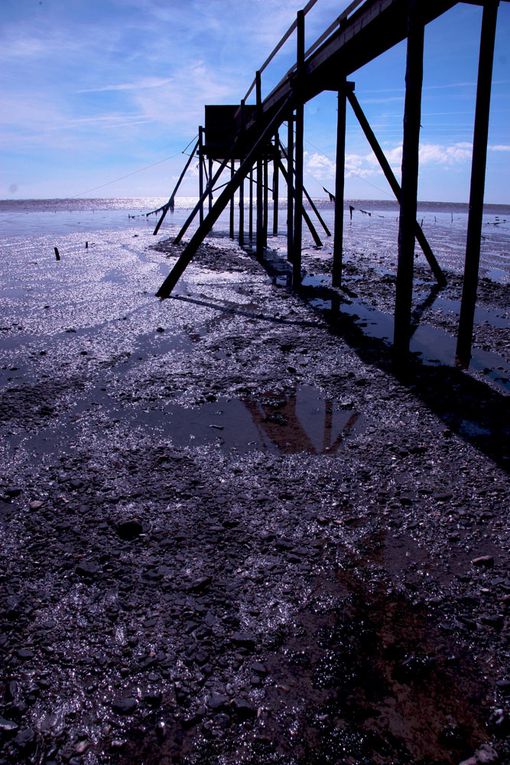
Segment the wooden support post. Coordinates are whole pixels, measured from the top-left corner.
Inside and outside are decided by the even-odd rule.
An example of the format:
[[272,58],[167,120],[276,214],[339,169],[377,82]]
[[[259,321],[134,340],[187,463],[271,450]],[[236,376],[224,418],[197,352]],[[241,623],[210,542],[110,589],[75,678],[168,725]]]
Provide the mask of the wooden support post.
[[298,103],[296,107],[295,163],[295,201],[294,234],[292,263],[293,269],[293,285],[298,287],[301,283],[302,224],[303,216],[303,186],[304,164],[304,106],[301,100],[301,95],[305,50],[305,40],[304,13],[301,9],[297,14],[297,86]]
[[249,239],[251,244],[253,238],[253,185],[254,181],[253,174],[253,168],[251,168],[249,174]]
[[[230,203],[229,228],[229,234],[231,239],[234,239],[235,219],[235,207],[234,196],[232,196]],[[234,177],[235,171],[235,161],[233,158],[230,164],[230,175],[231,181]]]
[[169,209],[173,210],[174,203],[176,194],[187,171],[199,147],[199,142],[197,141],[184,167],[169,199],[163,209],[162,214],[154,230],[153,235],[157,235]]
[[323,229],[327,237],[331,236],[331,233],[325,221],[321,215],[315,204],[313,200],[310,196],[305,186],[303,186],[303,191],[304,195],[311,207]]
[[[370,145],[397,200],[400,202],[401,194],[401,188],[381,147],[354,93],[353,89],[348,88],[346,95],[357,119]],[[419,223],[415,221],[415,236],[430,266],[439,285],[443,287],[447,283],[443,272]]]
[[[258,154],[256,166],[256,177],[257,181],[256,194],[256,256],[261,259],[264,251],[263,218],[263,203],[264,199],[263,180],[263,163],[261,153]],[[260,71],[256,71],[256,103],[257,119],[261,121],[262,113],[261,78]]]
[[273,236],[278,237],[279,201],[279,155],[280,151],[279,146],[279,137],[277,132],[275,136],[274,143],[273,170],[272,196],[273,198]]
[[471,357],[473,326],[477,295],[484,194],[489,123],[492,75],[498,4],[498,0],[490,0],[484,4],[481,33],[475,118],[468,223],[463,288],[456,353],[458,365],[468,368]]
[[256,165],[256,246],[256,255],[258,258],[262,258],[264,250],[263,231],[264,226],[263,223],[263,164],[262,159],[258,158]]
[[406,74],[406,85],[403,134],[402,177],[398,242],[398,261],[394,326],[394,348],[397,358],[403,358],[408,354],[410,341],[415,239],[419,161],[419,144],[423,71],[424,35],[424,25],[418,14],[418,0],[409,0],[408,11],[408,28]]
[[342,280],[343,238],[344,206],[345,164],[346,134],[346,90],[347,84],[344,76],[343,82],[338,92],[337,134],[336,153],[335,207],[334,237],[332,277],[332,287],[340,287]]
[[244,245],[244,189],[245,183],[244,177],[239,188],[239,233],[238,238],[239,244],[242,248]]
[[203,139],[204,129],[201,125],[199,128],[199,140],[198,138],[199,146],[198,150],[199,164],[199,200],[200,198],[199,216],[200,224],[202,224],[204,219],[204,212],[203,201],[204,191],[204,165],[203,167],[204,159],[203,153],[204,149],[204,141]]
[[269,189],[268,182],[269,184],[268,173],[269,160],[266,155],[264,158],[263,165],[264,172],[263,175],[264,179],[263,208],[263,236],[264,248],[267,248],[268,227],[269,209],[269,204],[268,206],[269,198]]
[[294,120],[293,113],[290,113],[288,120],[287,159],[287,260],[291,261],[293,254],[294,220]]
[[[240,247],[244,247],[244,200],[245,178],[243,178],[239,187],[239,232],[238,239]],[[241,135],[244,135],[245,127],[245,101],[243,98],[240,103],[241,117]]]
[[213,174],[213,162],[212,158],[209,158],[208,163],[208,172],[210,184],[209,187],[209,212],[211,211],[213,202],[213,185],[211,181]]

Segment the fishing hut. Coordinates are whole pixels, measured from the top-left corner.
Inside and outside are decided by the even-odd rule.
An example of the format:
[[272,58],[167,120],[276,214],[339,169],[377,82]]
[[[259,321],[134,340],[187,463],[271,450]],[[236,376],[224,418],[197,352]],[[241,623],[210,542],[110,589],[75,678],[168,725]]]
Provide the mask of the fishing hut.
[[[244,98],[237,105],[205,107],[205,126],[199,128],[198,139],[168,203],[163,206],[154,234],[158,231],[193,158],[199,158],[199,200],[175,240],[178,244],[197,215],[200,222],[156,295],[167,299],[203,240],[226,208],[230,205],[230,237],[235,237],[235,194],[239,203],[238,235],[241,246],[254,242],[254,252],[260,258],[267,246],[271,192],[273,235],[278,235],[279,179],[285,183],[287,204],[287,256],[292,268],[293,285],[299,289],[302,277],[301,257],[303,224],[307,225],[317,245],[321,239],[303,200],[307,199],[319,225],[330,233],[304,186],[304,105],[324,90],[336,92],[338,100],[336,146],[335,215],[332,275],[332,289],[342,289],[346,108],[351,107],[400,206],[394,324],[394,348],[397,358],[405,358],[410,348],[415,243],[421,248],[440,287],[446,284],[445,276],[417,220],[417,198],[425,26],[458,4],[457,0],[354,0],[309,48],[305,48],[305,17],[318,0],[309,1],[258,71]],[[493,61],[499,0],[465,0],[483,8],[481,30],[463,290],[457,340],[457,360],[461,366],[469,365],[478,280]],[[405,39],[406,43],[405,99],[403,124],[401,182],[396,178],[355,93],[354,72]],[[295,36],[295,63],[276,87],[263,98],[262,74],[289,37]],[[285,146],[280,135],[285,129],[287,140]],[[246,103],[253,93],[255,104]],[[229,180],[218,185],[226,173]]]

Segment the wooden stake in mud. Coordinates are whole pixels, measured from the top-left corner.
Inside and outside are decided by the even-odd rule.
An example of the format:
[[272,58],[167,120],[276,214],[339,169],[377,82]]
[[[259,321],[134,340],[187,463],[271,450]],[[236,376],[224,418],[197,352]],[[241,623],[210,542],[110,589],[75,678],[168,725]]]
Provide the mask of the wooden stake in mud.
[[394,348],[397,358],[404,358],[409,351],[413,282],[414,256],[418,182],[422,82],[423,77],[424,26],[418,11],[418,0],[410,0],[408,10],[408,31],[407,50],[402,167],[402,181],[400,203],[400,215],[398,241],[398,261],[394,326]]
[[304,164],[304,106],[301,100],[302,81],[304,72],[305,40],[304,11],[298,11],[297,16],[297,78],[298,104],[296,108],[295,162],[295,207],[293,253],[292,259],[293,273],[293,285],[298,287],[301,283],[302,224],[303,216],[303,186]]
[[468,367],[471,358],[472,338],[477,295],[485,181],[492,75],[498,4],[498,0],[491,0],[485,3],[483,12],[480,47],[472,161],[469,210],[463,288],[456,353],[459,366]]
[[55,245],[54,249],[55,257],[56,261],[60,261],[61,259],[58,248]]
[[[337,136],[336,153],[335,205],[334,241],[333,252],[332,283],[333,287],[340,287],[342,280],[343,238],[344,206],[345,162],[346,136],[346,92],[347,84],[344,77],[343,82],[338,92]],[[353,87],[353,83],[349,83],[349,87]]]

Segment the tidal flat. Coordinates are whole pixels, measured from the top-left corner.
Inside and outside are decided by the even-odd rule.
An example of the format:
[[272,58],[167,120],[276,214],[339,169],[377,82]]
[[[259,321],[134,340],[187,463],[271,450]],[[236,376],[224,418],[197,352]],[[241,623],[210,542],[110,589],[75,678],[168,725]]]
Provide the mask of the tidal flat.
[[468,374],[447,363],[448,339],[453,334],[461,279],[455,269],[448,271],[449,287],[426,302],[435,284],[422,263],[417,260],[417,299],[422,339],[406,369],[395,370],[388,342],[394,282],[388,267],[370,252],[351,247],[345,257],[346,290],[338,299],[327,290],[328,257],[309,247],[302,260],[308,273],[301,293],[290,291],[278,245],[264,266],[223,236],[209,237],[170,299],[160,302],[153,296],[179,253],[165,233],[156,240],[146,225],[4,238],[1,265],[0,478],[1,602],[0,762],[87,765],[271,765],[428,765],[510,761],[509,536],[509,449],[508,366],[510,362],[508,283],[483,274],[475,336],[476,365]]

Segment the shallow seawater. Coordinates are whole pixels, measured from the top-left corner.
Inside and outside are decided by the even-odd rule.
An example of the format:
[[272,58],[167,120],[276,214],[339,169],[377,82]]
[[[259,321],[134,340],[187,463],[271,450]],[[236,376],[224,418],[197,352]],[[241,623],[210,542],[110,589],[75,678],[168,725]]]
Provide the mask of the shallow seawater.
[[[116,322],[125,300],[132,302],[132,310],[146,311],[147,302],[133,298],[146,289],[150,301],[170,266],[156,257],[141,264],[140,253],[149,245],[176,232],[189,212],[189,203],[177,206],[174,213],[168,215],[158,238],[151,236],[157,217],[145,214],[163,203],[162,199],[141,200],[38,200],[0,203],[0,240],[3,258],[1,298],[9,309],[18,312],[18,322],[24,326],[19,332],[2,331],[5,351],[30,345],[30,334],[36,334],[44,322],[36,317],[37,301],[47,303],[51,314],[68,312],[70,322],[91,312],[107,320],[109,315]],[[388,203],[374,202],[361,205],[370,211],[370,216],[355,207],[352,218],[345,212],[345,245],[350,257],[382,273],[395,273],[398,211]],[[467,218],[466,211],[458,206],[429,205],[420,210],[420,221],[442,266],[458,273],[462,272]],[[480,274],[493,276],[503,283],[510,283],[510,217],[496,208],[485,211]],[[327,293],[319,290],[307,297],[315,307],[331,312],[338,310],[352,317],[368,336],[392,342],[393,318],[354,298],[334,307]],[[413,336],[412,349],[426,364],[454,364],[454,348],[451,336],[422,322]],[[472,367],[483,372],[503,388],[508,389],[509,363],[495,353],[474,350]],[[279,257],[286,246],[286,239],[281,236],[270,240],[276,254],[269,255],[276,285],[289,287],[291,276],[289,264]],[[478,323],[486,321],[498,328],[508,328],[508,320],[478,307],[475,319]],[[332,240],[320,231],[324,246],[313,250],[319,258],[331,258]],[[439,295],[434,306],[450,313],[458,313],[458,306]],[[333,207],[324,202],[319,209],[331,229],[333,221]],[[79,290],[84,267],[98,275]],[[215,235],[225,236],[226,213],[220,217]],[[325,286],[308,276],[303,285],[315,288]],[[304,229],[304,247],[311,245],[310,233]],[[59,247],[62,261],[55,263],[53,249]],[[66,299],[65,282],[71,291]],[[97,322],[92,322],[91,330],[98,327]],[[99,258],[104,261],[98,269]]]
[[[159,216],[149,214],[166,202],[165,198],[145,198],[141,199],[102,199],[0,200],[0,239],[9,239],[16,236],[61,235],[81,232],[88,237],[95,231],[102,229],[121,231],[129,227],[135,228],[142,233],[152,233]],[[344,242],[346,250],[373,265],[395,272],[398,229],[398,209],[395,203],[389,200],[354,202],[352,216],[346,208],[344,212]],[[461,273],[464,265],[467,218],[467,205],[425,202],[419,204],[418,219],[441,266],[454,272]],[[510,283],[510,212],[509,206],[488,205],[484,211],[480,263],[481,275],[501,283]],[[188,216],[195,202],[192,198],[177,198],[175,210],[167,215],[161,231],[163,235],[180,228]],[[315,200],[325,223],[331,232],[334,227],[334,205],[323,200]],[[332,237],[328,236],[312,214],[323,245],[317,252],[329,257],[332,251]],[[228,210],[220,216],[213,235],[228,237]],[[303,232],[303,247],[314,248],[312,237],[305,224]],[[272,239],[273,247],[282,249],[286,247],[285,235]],[[280,205],[281,230],[284,235],[284,201]],[[238,210],[236,205],[235,218],[236,232],[238,227]],[[191,234],[197,222],[193,222],[189,230]],[[418,249],[418,258],[424,260]]]
[[[350,317],[366,336],[385,341],[388,345],[392,342],[394,325],[392,315],[377,309],[356,297],[342,298],[330,288],[330,277],[305,275],[303,279],[301,292],[310,305],[323,312],[330,321],[334,322],[344,315]],[[455,366],[456,346],[456,338],[444,330],[422,322],[416,325],[411,338],[410,349],[425,365],[440,365]],[[471,369],[482,373],[504,391],[510,391],[510,363],[499,354],[474,347],[470,364]],[[271,253],[266,265],[275,285],[284,288],[290,288],[292,284],[292,275],[289,264],[280,258],[275,253]],[[498,328],[510,329],[510,322],[496,312],[477,307],[475,322],[479,323],[486,322]],[[460,309],[459,304],[454,301],[437,297],[437,306],[457,315]]]

